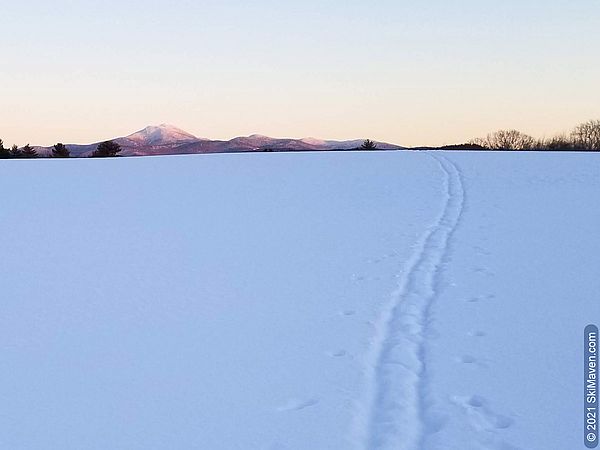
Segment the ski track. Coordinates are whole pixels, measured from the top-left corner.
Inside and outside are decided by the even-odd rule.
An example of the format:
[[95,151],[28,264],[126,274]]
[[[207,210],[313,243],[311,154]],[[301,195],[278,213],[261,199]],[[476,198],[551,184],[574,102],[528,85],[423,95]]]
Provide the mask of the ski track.
[[368,367],[368,393],[366,415],[361,421],[362,437],[365,449],[423,450],[428,435],[437,431],[442,424],[428,412],[428,401],[429,393],[426,368],[427,336],[429,329],[430,309],[441,291],[440,281],[442,266],[449,252],[451,238],[461,219],[465,197],[461,173],[455,165],[443,157],[429,154],[439,165],[444,177],[444,204],[438,217],[421,237],[402,273],[398,287],[392,294],[390,303],[375,326],[376,330]]

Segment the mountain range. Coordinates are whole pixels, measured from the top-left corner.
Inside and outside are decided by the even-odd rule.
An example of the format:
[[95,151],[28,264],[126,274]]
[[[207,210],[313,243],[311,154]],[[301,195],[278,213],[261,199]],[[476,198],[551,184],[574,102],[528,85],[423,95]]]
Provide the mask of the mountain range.
[[[122,150],[120,154],[124,156],[136,156],[159,155],[213,153],[268,151],[318,151],[349,150],[358,149],[365,139],[343,141],[323,140],[312,138],[297,139],[285,138],[273,138],[256,134],[245,137],[237,137],[228,141],[218,140],[212,140],[195,136],[174,126],[166,124],[155,126],[149,126],[128,136],[110,139],[121,146]],[[90,156],[96,149],[100,142],[89,144],[66,144],[70,151],[72,156],[79,157]],[[378,150],[393,150],[405,148],[398,145],[381,142],[376,142]],[[51,147],[35,147],[39,154],[46,155],[51,152]]]

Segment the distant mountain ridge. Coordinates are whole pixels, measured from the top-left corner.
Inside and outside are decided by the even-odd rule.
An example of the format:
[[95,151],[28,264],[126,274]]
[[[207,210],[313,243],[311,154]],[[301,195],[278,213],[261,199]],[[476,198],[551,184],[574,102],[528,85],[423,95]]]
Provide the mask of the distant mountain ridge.
[[[130,135],[106,140],[111,140],[118,143],[122,147],[121,156],[137,156],[160,155],[218,153],[272,151],[313,151],[346,150],[358,149],[363,142],[363,139],[343,141],[329,140],[323,140],[312,138],[295,139],[291,138],[273,138],[256,134],[245,137],[237,137],[228,141],[214,140],[198,137],[172,125],[165,124],[154,126],[149,126]],[[76,157],[86,157],[96,150],[101,141],[91,144],[66,144],[72,155]],[[379,150],[390,150],[403,149],[404,147],[398,145],[382,142],[376,142]],[[51,153],[51,147],[38,147],[36,149],[42,156]]]
[[147,146],[171,144],[196,142],[201,139],[185,131],[171,125],[166,124],[162,124],[157,126],[149,126],[124,138],[120,138],[124,145],[133,146]]

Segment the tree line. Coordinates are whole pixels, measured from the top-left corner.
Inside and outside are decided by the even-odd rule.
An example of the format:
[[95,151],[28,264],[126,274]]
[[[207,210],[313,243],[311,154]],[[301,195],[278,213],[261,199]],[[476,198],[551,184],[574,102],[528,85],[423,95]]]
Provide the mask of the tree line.
[[[28,144],[21,148],[19,148],[16,144],[9,148],[5,147],[1,138],[0,141],[0,159],[31,158],[49,157],[52,158],[71,158],[70,150],[63,143],[58,143],[53,146],[50,153],[46,155],[40,155],[35,148]],[[94,152],[89,157],[97,158],[100,157],[116,157],[121,152],[121,148],[119,144],[113,141],[106,141],[99,144]]]
[[[514,150],[537,151],[600,151],[600,120],[590,120],[577,126],[568,134],[562,134],[547,138],[538,139],[517,130],[500,130],[489,134],[485,137],[474,139],[466,144],[452,145],[441,147],[441,149],[454,150]],[[54,158],[71,158],[70,150],[63,143],[58,143],[52,147],[49,154],[40,155],[36,149],[28,144],[21,148],[15,145],[9,148],[5,147],[3,142],[0,138],[0,159],[49,157]],[[120,156],[121,148],[117,142],[111,141],[106,141],[99,144],[94,152],[88,156],[95,158]],[[359,149],[364,150],[377,150],[377,143],[367,138]]]
[[517,130],[502,130],[491,133],[485,137],[472,140],[469,144],[488,150],[507,150],[552,151],[568,150],[577,151],[600,151],[600,120],[591,120],[577,126],[568,134],[562,134],[547,138],[538,139]]

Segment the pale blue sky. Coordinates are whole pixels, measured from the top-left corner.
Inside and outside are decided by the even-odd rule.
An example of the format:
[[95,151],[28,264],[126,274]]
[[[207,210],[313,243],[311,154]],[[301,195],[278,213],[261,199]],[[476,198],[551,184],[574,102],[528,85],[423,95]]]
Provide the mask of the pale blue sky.
[[0,6],[0,137],[7,143],[89,142],[130,133],[149,124],[169,122],[200,136],[219,139],[255,133],[277,136],[337,138],[341,139],[369,137],[413,146],[461,142],[499,128],[517,128],[537,136],[567,130],[580,121],[600,117],[600,31],[600,3],[595,0],[422,1],[237,1],[59,1],[2,2]]

